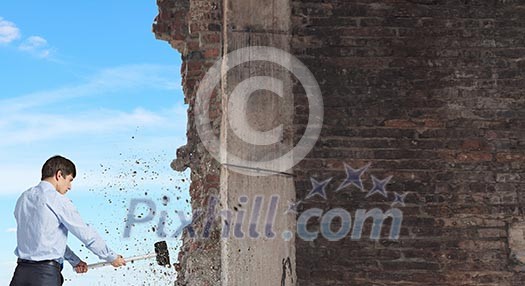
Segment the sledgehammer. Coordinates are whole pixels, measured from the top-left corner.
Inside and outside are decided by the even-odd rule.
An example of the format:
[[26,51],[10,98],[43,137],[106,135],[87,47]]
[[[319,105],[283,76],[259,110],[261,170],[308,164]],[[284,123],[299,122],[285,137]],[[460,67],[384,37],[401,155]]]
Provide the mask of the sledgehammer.
[[[126,258],[126,262],[132,262],[146,259],[155,257],[158,264],[162,266],[169,266],[170,264],[169,254],[167,245],[165,241],[159,241],[154,244],[155,253],[151,253],[143,255]],[[111,265],[111,262],[101,262],[88,265],[88,269],[93,269]]]

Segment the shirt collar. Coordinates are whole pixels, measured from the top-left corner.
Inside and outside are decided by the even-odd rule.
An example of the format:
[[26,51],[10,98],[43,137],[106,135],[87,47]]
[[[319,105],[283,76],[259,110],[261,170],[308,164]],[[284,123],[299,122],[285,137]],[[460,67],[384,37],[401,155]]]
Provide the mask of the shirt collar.
[[39,184],[38,186],[44,190],[51,190],[56,191],[55,187],[50,183],[46,181],[42,180]]

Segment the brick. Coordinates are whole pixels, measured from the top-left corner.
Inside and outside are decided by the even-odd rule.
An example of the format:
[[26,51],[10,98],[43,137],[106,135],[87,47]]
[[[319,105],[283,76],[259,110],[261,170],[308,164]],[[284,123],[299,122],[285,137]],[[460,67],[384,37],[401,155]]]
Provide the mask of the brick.
[[474,162],[491,161],[493,157],[492,154],[484,152],[461,152],[455,156],[457,162]]
[[525,161],[525,152],[523,153],[500,153],[496,154],[496,160],[500,162],[518,162]]
[[213,49],[208,49],[204,51],[204,57],[210,59],[214,59],[220,56],[220,50],[216,48],[211,48]]

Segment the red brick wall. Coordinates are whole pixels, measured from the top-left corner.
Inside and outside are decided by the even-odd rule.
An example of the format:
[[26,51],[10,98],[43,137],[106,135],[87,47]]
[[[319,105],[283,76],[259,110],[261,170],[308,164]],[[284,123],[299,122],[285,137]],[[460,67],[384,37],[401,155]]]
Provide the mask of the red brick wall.
[[[191,203],[193,210],[206,209],[209,195],[218,195],[219,185],[220,166],[207,152],[200,141],[196,130],[193,111],[198,83],[207,71],[219,57],[221,45],[221,2],[204,0],[158,0],[159,12],[152,29],[158,38],[167,41],[179,51],[182,57],[181,75],[185,101],[188,106],[188,119],[187,144],[177,150],[177,159],[173,161],[172,166],[175,170],[181,171],[187,168],[191,168],[191,184],[190,189]],[[193,286],[220,285],[220,245],[218,224],[213,228],[209,239],[191,239],[187,230],[183,234],[183,244],[178,257],[180,261],[176,267],[178,274],[177,285],[189,285]],[[212,123],[219,130],[221,114],[220,109],[220,98],[215,96],[210,105],[210,115]],[[197,235],[202,235],[205,227],[206,217],[202,215],[195,220],[193,228]]]
[[[292,1],[292,53],[310,68],[322,88],[325,110],[323,131],[315,149],[295,169],[297,199],[304,199],[312,187],[310,181],[311,176],[319,181],[333,177],[327,188],[328,200],[317,196],[301,202],[299,212],[315,207],[327,210],[339,207],[349,211],[354,219],[356,209],[391,209],[393,192],[408,193],[405,207],[397,206],[404,214],[400,238],[394,241],[387,238],[389,223],[383,229],[383,238],[377,241],[367,239],[369,224],[360,240],[342,239],[333,243],[321,237],[311,242],[297,239],[297,285],[522,285],[525,280],[523,268],[511,254],[520,250],[511,248],[521,242],[510,243],[511,226],[524,219],[525,136],[525,2],[520,0],[323,0]],[[219,166],[207,153],[196,134],[193,117],[196,87],[206,71],[222,52],[222,1],[196,0],[158,0],[159,15],[153,29],[158,37],[167,41],[182,54],[183,87],[188,108],[188,145],[178,150],[178,159],[171,165],[178,170],[190,167],[192,171],[191,202],[194,209],[205,207],[207,194],[216,194],[219,187]],[[220,243],[216,236],[208,240],[191,241],[185,233],[179,266],[179,285],[220,285]],[[372,163],[362,180],[366,189],[372,188],[371,174],[380,179],[393,176],[387,187],[388,199],[376,194],[368,197],[353,186],[334,192],[345,177],[343,162],[356,168]],[[295,86],[297,109],[295,120],[298,137],[302,134],[308,112],[301,87]],[[220,100],[216,98],[212,105],[215,125],[219,131],[221,113]],[[309,230],[319,229],[319,223],[311,219]],[[202,221],[198,220],[196,230],[202,230]]]
[[[298,285],[524,285],[525,276],[515,260],[511,258],[508,240],[509,223],[524,218],[525,148],[525,2],[497,0],[375,0],[333,1],[302,0],[293,2],[293,53],[310,68],[320,84],[325,104],[325,119],[321,137],[313,151],[294,171],[300,176],[296,181],[297,198],[304,198],[312,187],[309,178],[313,177],[319,181],[333,177],[327,188],[328,200],[317,197],[308,200],[298,208],[302,211],[315,206],[326,211],[338,207],[348,210],[354,216],[355,209],[390,209],[394,192],[408,192],[405,207],[397,206],[404,214],[400,240],[390,240],[385,237],[390,224],[384,225],[384,239],[372,241],[367,238],[368,229],[358,242],[348,238],[333,242],[320,238],[312,242],[296,240]],[[366,199],[366,193],[350,186],[339,192],[334,192],[345,177],[343,162],[355,168],[372,163],[363,178],[366,189],[372,188],[371,174],[381,179],[391,175],[388,199],[376,194]],[[295,115],[299,137],[306,122],[303,113]],[[320,223],[311,220],[309,230],[317,230]],[[298,110],[306,109],[304,100],[298,99]]]

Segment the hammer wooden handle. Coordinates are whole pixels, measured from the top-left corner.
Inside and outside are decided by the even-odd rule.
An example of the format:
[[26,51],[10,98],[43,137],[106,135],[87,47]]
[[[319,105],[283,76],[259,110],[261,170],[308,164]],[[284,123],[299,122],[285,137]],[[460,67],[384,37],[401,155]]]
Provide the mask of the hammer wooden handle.
[[[135,261],[142,260],[154,257],[158,256],[157,255],[156,253],[149,253],[149,254],[131,257],[129,258],[125,258],[127,264],[128,263],[132,263]],[[94,269],[106,266],[111,265],[111,262],[98,262],[100,263],[96,263],[88,265],[88,269]]]

